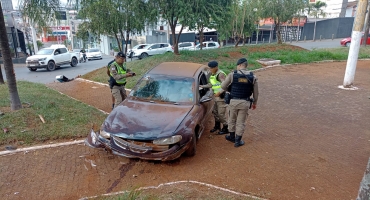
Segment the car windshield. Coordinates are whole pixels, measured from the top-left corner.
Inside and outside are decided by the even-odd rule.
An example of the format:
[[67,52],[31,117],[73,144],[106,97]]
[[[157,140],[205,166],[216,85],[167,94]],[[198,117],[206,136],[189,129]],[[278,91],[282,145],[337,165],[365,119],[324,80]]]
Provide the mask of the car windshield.
[[176,103],[190,103],[194,101],[194,79],[185,77],[179,77],[163,75],[147,75],[142,78],[131,92],[129,95],[138,99],[150,101],[158,101]]
[[88,49],[88,52],[99,52],[99,49]]
[[54,49],[43,49],[39,50],[36,54],[37,55],[51,55],[53,53]]

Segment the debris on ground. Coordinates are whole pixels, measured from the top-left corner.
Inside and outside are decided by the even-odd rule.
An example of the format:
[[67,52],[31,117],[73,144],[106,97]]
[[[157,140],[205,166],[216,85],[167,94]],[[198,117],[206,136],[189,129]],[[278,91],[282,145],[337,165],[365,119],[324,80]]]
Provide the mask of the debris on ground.
[[5,149],[9,151],[15,150],[18,148],[16,146],[8,145],[4,147],[6,148]]

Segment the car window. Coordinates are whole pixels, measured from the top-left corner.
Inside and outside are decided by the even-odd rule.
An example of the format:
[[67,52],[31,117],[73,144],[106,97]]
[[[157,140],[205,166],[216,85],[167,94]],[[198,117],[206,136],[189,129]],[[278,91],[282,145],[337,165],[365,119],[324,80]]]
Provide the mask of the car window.
[[[198,82],[199,80],[199,85],[207,85],[208,83],[206,75],[203,73],[202,72],[199,76]],[[207,92],[210,89],[208,88],[201,88],[199,91],[200,98],[204,96]]]
[[183,43],[178,46],[180,47],[188,47],[192,46],[191,43]]
[[99,49],[88,49],[88,52],[99,52]]
[[43,49],[39,50],[36,54],[37,55],[49,55],[53,54],[54,50],[55,49]]
[[67,53],[67,49],[65,48],[60,48],[58,49],[60,53],[60,54]]
[[161,44],[161,48],[168,47],[170,45],[166,44]]
[[208,43],[208,47],[215,47],[217,45],[214,43]]
[[153,45],[149,48],[153,49],[157,49],[160,48],[160,44],[154,44],[156,45]]
[[131,92],[130,96],[143,100],[154,101],[185,103],[193,102],[194,86],[194,79],[185,77],[178,77],[162,75],[147,75],[141,79]]

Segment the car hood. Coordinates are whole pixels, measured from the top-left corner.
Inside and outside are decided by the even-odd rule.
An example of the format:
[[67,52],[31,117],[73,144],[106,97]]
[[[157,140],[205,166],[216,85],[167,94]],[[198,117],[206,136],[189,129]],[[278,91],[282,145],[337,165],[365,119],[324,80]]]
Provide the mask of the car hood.
[[29,57],[28,56],[27,60],[38,60],[39,59],[48,57],[50,55],[34,55]]
[[193,105],[180,105],[166,104],[143,102],[128,100],[126,100],[111,112],[103,124],[102,129],[116,136],[129,139],[146,140],[152,140],[165,137],[172,136],[177,128],[193,107]]

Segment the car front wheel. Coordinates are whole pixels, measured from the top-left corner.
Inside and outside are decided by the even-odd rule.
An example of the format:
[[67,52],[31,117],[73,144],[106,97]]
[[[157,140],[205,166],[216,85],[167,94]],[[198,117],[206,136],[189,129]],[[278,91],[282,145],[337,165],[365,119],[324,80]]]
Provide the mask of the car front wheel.
[[54,71],[56,67],[55,63],[53,61],[49,61],[47,67],[46,66],[47,71]]
[[148,57],[149,55],[147,53],[143,53],[140,55],[140,59],[143,59]]
[[72,67],[76,67],[78,63],[78,62],[77,58],[73,57],[70,64]]
[[346,45],[346,47],[350,47],[351,42],[347,42]]
[[196,153],[196,144],[197,140],[195,132],[194,131],[192,138],[193,139],[189,142],[191,143],[189,148],[185,151],[185,155],[188,156],[194,156]]

